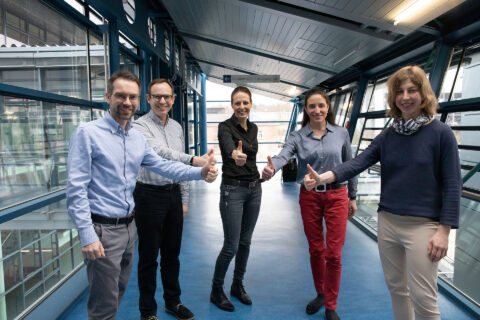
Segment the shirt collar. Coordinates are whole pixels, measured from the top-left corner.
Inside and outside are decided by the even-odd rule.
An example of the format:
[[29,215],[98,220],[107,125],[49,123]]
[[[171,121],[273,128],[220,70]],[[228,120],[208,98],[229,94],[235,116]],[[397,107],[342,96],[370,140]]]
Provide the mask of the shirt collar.
[[[105,114],[104,119],[110,129],[110,130],[113,134],[123,130],[123,128],[119,123],[115,121],[108,110]],[[125,135],[126,134],[127,136],[129,131],[132,127],[131,128],[131,123],[129,120],[126,125]]]
[[[154,113],[152,109],[151,108],[148,114],[148,117],[154,121],[155,123],[163,126],[164,125],[162,120]],[[165,127],[168,123],[169,119],[168,113],[167,116],[167,120],[166,118]]]
[[[231,119],[232,123],[233,121],[234,126],[238,126],[240,125],[238,120],[234,114],[233,114],[230,119]],[[251,125],[251,123],[248,119],[247,117],[247,127],[248,129]]]
[[[309,123],[308,122],[304,128],[303,128],[306,132],[306,134],[307,136],[313,134],[313,132],[312,128],[311,128]],[[327,121],[326,129],[326,133],[324,134],[327,134],[327,132],[333,132],[334,128],[334,126]]]

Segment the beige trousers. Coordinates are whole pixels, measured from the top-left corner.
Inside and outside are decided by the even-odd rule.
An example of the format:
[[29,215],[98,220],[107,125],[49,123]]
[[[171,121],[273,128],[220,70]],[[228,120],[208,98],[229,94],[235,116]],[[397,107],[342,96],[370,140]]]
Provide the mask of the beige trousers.
[[395,320],[441,320],[437,302],[437,280],[438,262],[432,262],[429,258],[427,252],[428,242],[437,230],[439,223],[428,218],[396,215],[381,210],[378,215],[378,240],[379,252],[386,283],[390,292],[394,316]]

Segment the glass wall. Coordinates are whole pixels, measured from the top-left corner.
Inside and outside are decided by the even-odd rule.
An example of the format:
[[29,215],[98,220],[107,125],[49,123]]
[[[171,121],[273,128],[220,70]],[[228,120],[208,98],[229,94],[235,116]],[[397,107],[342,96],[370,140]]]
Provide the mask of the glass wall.
[[[89,101],[104,101],[108,68],[108,60],[105,46],[106,36],[94,28],[81,25],[39,0],[0,0],[0,83],[14,86],[11,93],[0,95],[0,211],[34,199],[40,199],[51,192],[60,192],[65,187],[67,179],[66,163],[70,136],[78,125],[104,116],[105,110],[88,107]],[[0,224],[0,319],[14,319],[52,289],[83,262],[78,236],[67,215],[65,201],[59,201],[12,220]],[[74,105],[69,102],[62,102],[62,97],[82,99],[85,106]],[[30,99],[20,95],[18,87],[36,90],[37,94],[29,94]],[[79,10],[83,14],[89,14],[84,10]],[[75,5],[79,2],[69,1]]]
[[0,224],[0,240],[2,244],[0,248],[0,319],[10,320],[17,316],[64,278],[83,262],[78,233],[71,223],[66,211],[65,199],[63,200],[2,224]]
[[[8,18],[3,21],[0,36],[0,82],[7,84],[83,99],[104,100],[107,66],[105,58],[106,54],[103,37],[92,32],[87,35],[86,28],[78,25],[68,20],[61,14],[44,5],[39,1],[34,0],[30,1],[0,1],[0,16],[4,15]],[[88,75],[87,60],[87,38],[90,51],[90,75]],[[89,80],[91,85],[92,97],[89,92]],[[50,22],[47,24],[43,23],[43,19]]]
[[68,142],[73,131],[79,124],[91,120],[91,109],[74,106],[62,105],[39,101],[0,96],[0,107],[3,111],[0,115],[0,183],[2,187],[0,193],[0,208],[24,201],[40,195],[60,189],[66,185],[66,162],[68,151]]

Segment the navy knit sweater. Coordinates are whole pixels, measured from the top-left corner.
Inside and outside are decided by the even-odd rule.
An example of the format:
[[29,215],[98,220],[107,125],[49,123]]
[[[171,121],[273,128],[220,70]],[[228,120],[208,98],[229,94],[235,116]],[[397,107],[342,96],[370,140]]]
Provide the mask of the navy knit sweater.
[[457,228],[459,219],[459,205],[462,186],[457,141],[450,128],[446,124],[434,119],[430,124],[424,126],[417,132],[409,136],[397,134],[391,126],[375,138],[367,149],[355,158],[336,166],[333,170],[339,182],[344,181],[360,173],[377,162],[381,161],[381,191],[379,209],[395,214],[402,215],[425,217],[438,221],[442,224]]

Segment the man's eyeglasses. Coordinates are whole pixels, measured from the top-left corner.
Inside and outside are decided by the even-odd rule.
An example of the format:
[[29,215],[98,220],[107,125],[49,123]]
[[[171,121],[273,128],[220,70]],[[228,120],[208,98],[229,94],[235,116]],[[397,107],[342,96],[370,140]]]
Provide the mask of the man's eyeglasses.
[[116,92],[118,93],[114,93],[113,95],[116,99],[124,101],[128,98],[131,101],[137,101],[139,97],[139,95],[134,95],[136,94],[129,95]]
[[157,101],[161,101],[162,97],[165,101],[169,101],[175,96],[173,95],[162,95],[150,94],[150,95],[153,99]]

